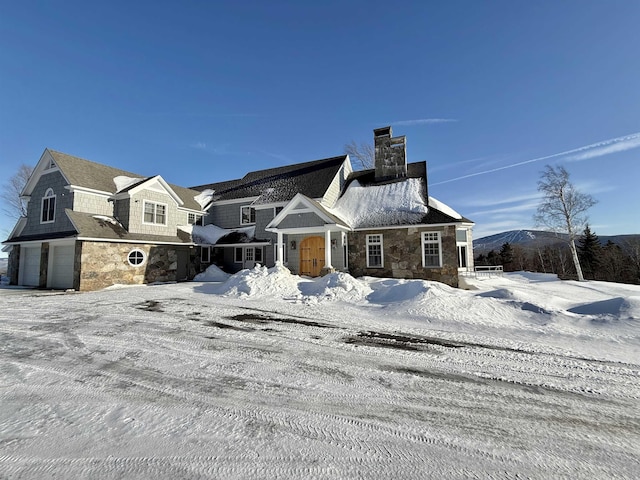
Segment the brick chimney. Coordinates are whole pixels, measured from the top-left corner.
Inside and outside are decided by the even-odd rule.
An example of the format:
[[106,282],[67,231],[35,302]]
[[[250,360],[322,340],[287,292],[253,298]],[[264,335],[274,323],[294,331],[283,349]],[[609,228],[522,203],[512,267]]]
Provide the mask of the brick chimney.
[[375,163],[375,181],[406,177],[407,173],[406,148],[406,136],[395,137],[397,138],[392,137],[392,128],[389,126],[381,128],[374,129]]

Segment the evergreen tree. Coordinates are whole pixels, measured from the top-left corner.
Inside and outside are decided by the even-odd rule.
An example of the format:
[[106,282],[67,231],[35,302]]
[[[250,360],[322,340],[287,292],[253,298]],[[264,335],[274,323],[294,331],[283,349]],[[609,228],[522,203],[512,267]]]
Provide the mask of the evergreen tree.
[[488,265],[495,266],[500,264],[501,260],[499,255],[493,250],[491,250],[487,255],[487,259]]
[[505,242],[502,246],[499,255],[501,263],[503,266],[505,271],[513,271],[512,265],[514,258],[514,253],[512,248],[509,242]]
[[602,249],[600,241],[597,235],[591,231],[589,225],[587,224],[581,237],[578,242],[578,254],[585,278],[594,279],[598,279],[602,256]]

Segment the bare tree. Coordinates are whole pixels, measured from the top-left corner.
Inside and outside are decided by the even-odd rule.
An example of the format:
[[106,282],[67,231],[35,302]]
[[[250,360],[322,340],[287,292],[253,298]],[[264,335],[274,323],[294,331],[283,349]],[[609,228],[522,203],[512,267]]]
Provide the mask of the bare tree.
[[33,168],[22,163],[14,175],[8,179],[3,186],[0,196],[3,201],[3,211],[10,217],[16,219],[27,215],[26,206],[26,202],[22,199],[20,195],[32,173]]
[[345,153],[348,154],[356,170],[361,169],[361,170],[374,168],[375,164],[375,150],[373,145],[364,143],[359,145],[354,141],[352,141],[344,146]]
[[538,182],[538,190],[544,195],[534,217],[536,224],[550,229],[556,232],[563,232],[567,234],[569,246],[579,281],[584,281],[575,243],[578,233],[584,229],[587,221],[586,211],[597,202],[591,195],[582,193],[570,182],[567,170],[563,166],[554,167],[547,165],[541,174],[541,178]]

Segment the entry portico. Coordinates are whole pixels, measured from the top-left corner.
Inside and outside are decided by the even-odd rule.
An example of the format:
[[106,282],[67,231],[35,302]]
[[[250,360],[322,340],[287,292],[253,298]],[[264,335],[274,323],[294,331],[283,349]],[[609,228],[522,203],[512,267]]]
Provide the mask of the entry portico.
[[285,248],[287,247],[289,264],[297,265],[296,269],[301,275],[315,276],[336,270],[335,262],[341,269],[346,266],[347,253],[346,248],[347,244],[346,233],[350,228],[344,221],[330,212],[318,202],[300,193],[295,196],[269,224],[265,230],[277,234],[276,265],[283,265],[285,256]]

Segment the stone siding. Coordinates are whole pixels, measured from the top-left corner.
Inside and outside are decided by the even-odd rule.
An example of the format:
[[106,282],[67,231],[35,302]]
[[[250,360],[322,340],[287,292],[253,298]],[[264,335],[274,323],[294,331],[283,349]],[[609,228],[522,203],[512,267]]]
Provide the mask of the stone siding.
[[19,272],[19,265],[21,245],[13,245],[10,252],[8,257],[8,261],[7,276],[9,277],[9,281],[10,285],[17,285],[19,280],[18,274]]
[[[349,270],[355,277],[366,276],[400,278],[412,278],[437,281],[456,287],[458,286],[457,251],[456,247],[455,226],[443,227],[418,227],[350,232],[348,238],[349,264]],[[433,232],[438,231],[441,235],[442,257],[442,268],[426,268],[422,266],[422,250],[421,233],[427,231]],[[367,268],[366,253],[366,236],[371,234],[379,234],[383,236],[383,268]]]
[[[79,290],[84,291],[101,289],[116,284],[143,284],[157,282],[177,281],[178,273],[180,269],[178,263],[178,250],[190,248],[171,245],[159,245],[99,242],[82,242],[81,247],[76,249],[76,266],[78,262],[78,255],[82,266],[79,275]],[[138,249],[144,252],[146,256],[145,262],[139,266],[133,266],[129,264],[128,259],[129,254],[133,249]],[[189,274],[192,279],[193,273],[192,268],[189,268]]]

